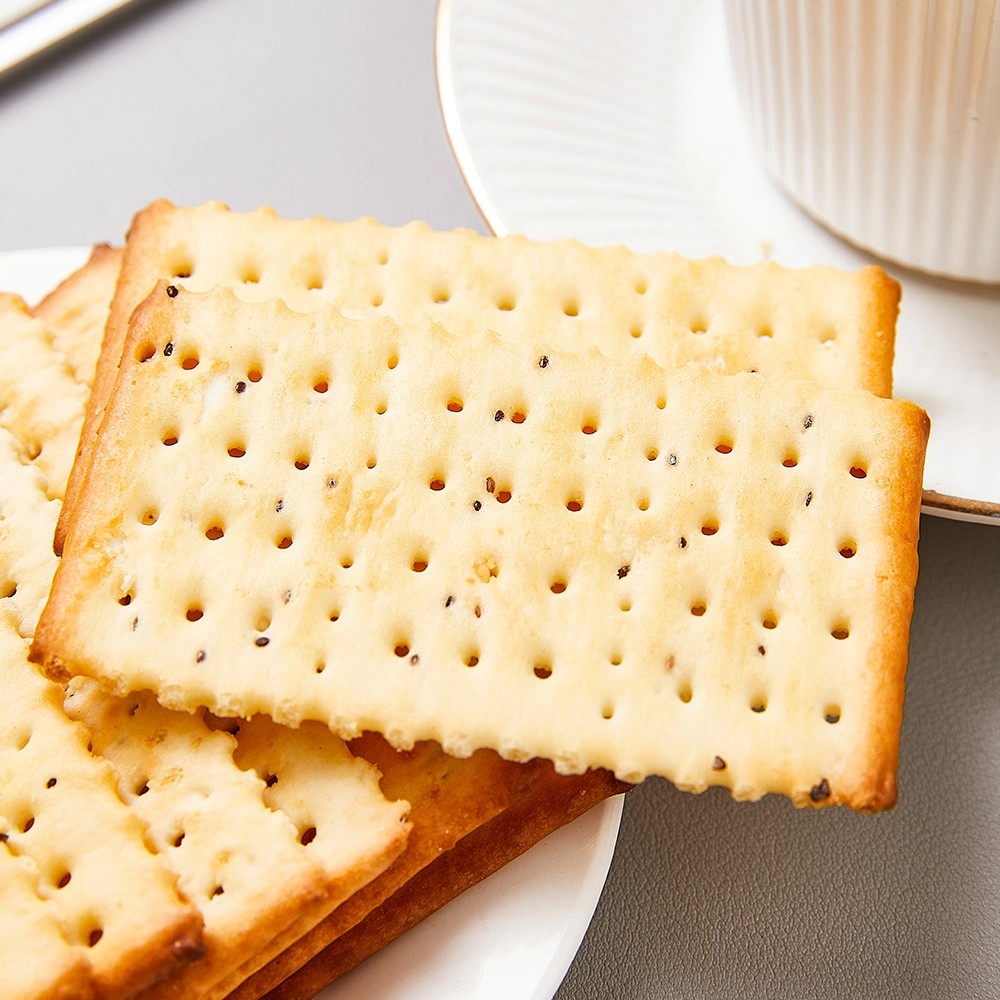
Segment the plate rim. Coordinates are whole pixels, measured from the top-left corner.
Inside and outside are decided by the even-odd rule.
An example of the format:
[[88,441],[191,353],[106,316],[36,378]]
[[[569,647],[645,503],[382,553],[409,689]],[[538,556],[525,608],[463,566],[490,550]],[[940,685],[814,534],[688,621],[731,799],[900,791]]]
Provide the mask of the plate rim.
[[[452,69],[451,31],[452,27],[453,0],[437,0],[435,27],[435,73],[439,100],[447,136],[463,179],[482,217],[494,236],[504,237],[509,231],[493,204],[467,143],[459,114]],[[921,513],[955,520],[1000,526],[1000,503],[960,497],[925,489],[922,493]]]

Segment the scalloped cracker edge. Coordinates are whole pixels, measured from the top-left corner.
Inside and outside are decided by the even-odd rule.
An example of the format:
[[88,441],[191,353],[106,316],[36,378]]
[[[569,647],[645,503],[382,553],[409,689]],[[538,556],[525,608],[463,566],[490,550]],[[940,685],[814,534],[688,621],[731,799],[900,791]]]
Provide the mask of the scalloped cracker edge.
[[321,719],[346,738],[374,728],[400,748],[431,738],[459,757],[485,745],[516,761],[547,756],[562,774],[603,766],[630,783],[655,772],[694,792],[720,783],[745,800],[780,791],[798,804],[836,804],[872,811],[892,805],[916,558],[921,475],[929,421],[914,404],[796,382],[774,384],[757,375],[717,376],[698,366],[666,373],[646,357],[621,359],[512,345],[492,335],[456,338],[437,328],[399,328],[388,319],[350,320],[333,311],[301,316],[279,303],[247,305],[225,290],[198,296],[162,284],[135,316],[89,480],[31,654],[54,678],[82,672],[121,692],[149,687],[165,705],[244,716],[263,711],[285,724]]

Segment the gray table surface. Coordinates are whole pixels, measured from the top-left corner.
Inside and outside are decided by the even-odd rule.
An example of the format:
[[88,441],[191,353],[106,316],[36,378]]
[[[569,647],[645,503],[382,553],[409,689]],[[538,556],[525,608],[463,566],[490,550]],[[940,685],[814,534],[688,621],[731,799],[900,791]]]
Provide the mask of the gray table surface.
[[[717,790],[695,798],[653,779],[628,795],[617,851],[601,903],[558,998],[977,998],[1000,996],[1000,529],[924,517],[900,770],[901,800],[894,813],[862,818],[842,811],[798,812],[781,799],[739,805]],[[186,205],[218,197],[240,211],[269,203],[284,215],[344,218],[370,214],[391,225],[421,217],[437,227],[485,227],[452,156],[437,103],[433,50],[434,0],[339,0],[175,0],[142,4],[0,81],[0,251],[120,240],[134,211],[160,195]]]

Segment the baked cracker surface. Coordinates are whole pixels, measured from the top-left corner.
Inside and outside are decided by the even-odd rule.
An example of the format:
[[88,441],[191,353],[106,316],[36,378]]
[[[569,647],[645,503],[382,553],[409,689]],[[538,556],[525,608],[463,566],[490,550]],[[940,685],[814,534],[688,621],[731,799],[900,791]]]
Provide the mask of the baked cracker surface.
[[[354,758],[336,736],[308,726],[294,733],[260,718],[244,724],[244,754],[269,749],[274,767],[267,779],[282,778],[280,795],[292,809],[294,820],[265,798],[273,793],[249,762],[241,769],[233,758],[236,739],[206,726],[203,710],[193,715],[161,709],[147,692],[123,700],[101,692],[94,681],[73,684],[67,704],[70,717],[86,726],[91,747],[114,767],[115,794],[124,798],[169,868],[179,876],[179,888],[204,919],[204,958],[173,971],[142,991],[144,1000],[220,997],[312,927],[361,886],[379,874],[404,849],[407,829],[401,822],[406,802],[388,803],[380,793],[374,768]],[[26,636],[32,635],[57,562],[50,545],[60,502],[47,500],[37,468],[20,464],[16,442],[0,428],[0,612]],[[25,661],[27,646],[21,642],[14,651],[21,658],[22,683],[31,683],[61,701],[63,693]],[[104,850],[80,862],[93,880],[110,859]],[[52,723],[78,736],[83,731],[54,709]],[[89,973],[90,964],[78,945],[65,948]],[[86,840],[67,846],[79,855],[85,853]],[[59,758],[59,744],[50,744],[53,768]],[[128,891],[110,879],[107,893]],[[107,763],[99,772],[107,795]],[[93,797],[99,807],[103,788],[95,785]],[[116,905],[126,913],[142,902]],[[96,902],[115,907],[113,895]]]
[[[745,375],[721,378],[698,366],[669,374],[646,358],[617,360],[510,345],[493,336],[454,338],[440,330],[292,312],[280,303],[247,306],[225,291],[199,296],[161,285],[134,320],[85,495],[31,654],[54,676],[86,673],[121,691],[150,687],[167,706],[246,716],[263,711],[283,723],[319,718],[347,738],[373,728],[401,748],[431,738],[459,757],[485,745],[516,761],[547,756],[563,774],[604,766],[630,782],[656,772],[693,791],[721,783],[742,799],[780,791],[799,803],[878,809],[893,804],[927,417],[910,403]],[[99,632],[83,626],[98,617],[110,624]]]
[[353,316],[377,309],[405,325],[438,321],[458,336],[488,327],[510,341],[530,340],[544,327],[554,348],[566,351],[595,347],[612,356],[645,352],[666,368],[699,361],[724,374],[755,369],[774,380],[808,378],[827,386],[864,389],[891,396],[893,349],[900,287],[877,266],[850,273],[820,266],[796,271],[767,262],[736,268],[718,257],[694,262],[668,252],[641,257],[622,247],[591,248],[571,239],[542,243],[514,235],[495,240],[465,230],[443,233],[417,222],[395,229],[365,218],[350,222],[281,219],[268,207],[241,215],[214,201],[196,208],[179,208],[162,199],[138,214],[131,227],[81,441],[81,456],[68,487],[68,503],[57,533],[57,551],[61,551],[68,517],[89,467],[93,445],[113,385],[130,316],[160,278],[199,292],[224,285],[249,302],[279,297],[298,312],[333,306]]
[[[118,773],[124,799],[149,826],[154,843],[178,874],[180,889],[204,914],[205,955],[144,992],[142,1000],[208,1000],[222,996],[312,927],[389,865],[406,845],[405,801],[390,803],[380,794],[376,770],[353,757],[338,738],[309,724],[294,733],[261,718],[234,726],[237,736],[209,727],[203,709],[192,714],[163,710],[147,691],[122,700],[102,693],[94,682],[80,678],[70,686],[67,713],[85,723],[93,737],[95,750],[111,762]],[[262,776],[244,758],[259,755],[266,746],[267,769]]]
[[0,426],[12,433],[21,446],[22,459],[36,465],[45,477],[48,497],[62,498],[74,460],[88,399],[87,387],[76,383],[67,359],[54,348],[51,331],[39,320],[32,317],[21,297],[0,292]]
[[54,347],[68,359],[76,379],[89,387],[93,382],[104,329],[118,277],[123,251],[105,244],[94,245],[87,263],[69,276],[30,310],[32,315],[46,324],[52,334]]

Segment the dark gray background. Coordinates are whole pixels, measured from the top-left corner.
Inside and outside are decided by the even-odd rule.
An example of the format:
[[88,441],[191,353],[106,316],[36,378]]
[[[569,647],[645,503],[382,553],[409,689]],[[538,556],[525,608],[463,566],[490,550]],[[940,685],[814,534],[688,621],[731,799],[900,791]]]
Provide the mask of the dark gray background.
[[[883,817],[859,817],[842,811],[798,812],[782,799],[739,805],[717,790],[698,797],[678,793],[663,781],[648,781],[629,795],[615,859],[601,904],[558,998],[1000,998],[1000,528],[925,518],[901,759],[900,806]],[[434,71],[434,0],[383,2],[300,0],[166,0],[143,4],[0,81],[0,250],[120,241],[133,211],[159,196],[187,205],[218,197],[240,210],[268,202],[284,215],[349,218],[368,213],[391,225],[422,217],[435,226],[485,228],[452,156],[438,107]]]

